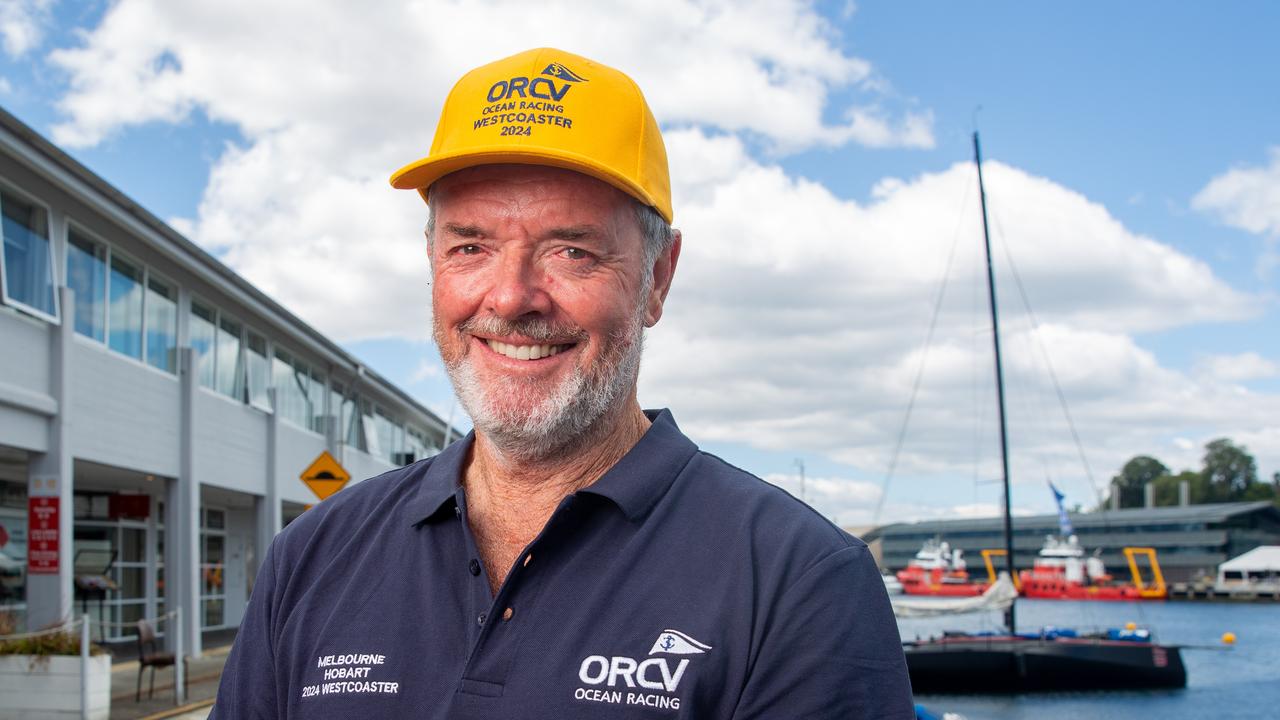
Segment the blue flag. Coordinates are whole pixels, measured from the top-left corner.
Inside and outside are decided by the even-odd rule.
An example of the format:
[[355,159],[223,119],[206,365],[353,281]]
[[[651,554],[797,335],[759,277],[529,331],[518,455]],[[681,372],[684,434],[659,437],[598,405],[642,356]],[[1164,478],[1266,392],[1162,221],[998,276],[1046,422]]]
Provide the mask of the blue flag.
[[1050,488],[1054,495],[1057,504],[1060,530],[1062,537],[1068,537],[1075,533],[1063,504],[1065,497],[1050,481],[1049,483]]

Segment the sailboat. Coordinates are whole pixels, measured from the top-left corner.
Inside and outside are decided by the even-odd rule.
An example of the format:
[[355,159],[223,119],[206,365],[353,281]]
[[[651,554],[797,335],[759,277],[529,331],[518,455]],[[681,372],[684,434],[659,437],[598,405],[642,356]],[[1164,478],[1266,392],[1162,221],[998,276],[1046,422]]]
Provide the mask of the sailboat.
[[[1006,633],[945,633],[940,636],[903,643],[913,690],[917,693],[1013,693],[1035,691],[1165,688],[1186,687],[1186,673],[1179,646],[1156,643],[1147,630],[1132,628],[1085,634],[1050,627],[1038,632],[1019,633],[1016,624],[1016,599],[1010,599],[1004,612]],[[1017,577],[1013,564],[1011,496],[1004,385],[995,284],[978,132],[973,133],[975,163],[977,167],[993,339],[1004,499],[1003,528],[1006,567],[1003,575]]]

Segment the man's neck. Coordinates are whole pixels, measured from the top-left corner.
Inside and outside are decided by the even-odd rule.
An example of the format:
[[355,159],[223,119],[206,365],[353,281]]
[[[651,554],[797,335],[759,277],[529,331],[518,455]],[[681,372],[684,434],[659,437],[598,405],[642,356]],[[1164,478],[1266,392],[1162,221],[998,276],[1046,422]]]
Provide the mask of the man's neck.
[[495,593],[522,549],[539,533],[563,498],[595,482],[627,453],[647,431],[650,422],[634,400],[619,411],[619,417],[601,419],[609,430],[593,441],[577,447],[571,452],[547,458],[532,460],[508,456],[478,431],[465,467],[463,481],[466,492],[469,523],[478,544],[490,578],[491,590]]

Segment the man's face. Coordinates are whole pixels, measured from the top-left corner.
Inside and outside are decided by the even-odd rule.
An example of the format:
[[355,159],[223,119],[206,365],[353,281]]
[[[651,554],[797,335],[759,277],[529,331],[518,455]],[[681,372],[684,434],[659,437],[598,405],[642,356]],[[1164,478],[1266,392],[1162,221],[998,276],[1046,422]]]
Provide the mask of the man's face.
[[448,176],[431,188],[435,231],[432,245],[434,334],[450,376],[476,427],[511,454],[541,459],[567,447],[597,428],[600,419],[632,399],[641,350],[642,328],[657,321],[671,274],[660,261],[656,281],[648,288],[642,238],[631,199],[613,187],[578,173],[546,167],[505,165],[470,168]]

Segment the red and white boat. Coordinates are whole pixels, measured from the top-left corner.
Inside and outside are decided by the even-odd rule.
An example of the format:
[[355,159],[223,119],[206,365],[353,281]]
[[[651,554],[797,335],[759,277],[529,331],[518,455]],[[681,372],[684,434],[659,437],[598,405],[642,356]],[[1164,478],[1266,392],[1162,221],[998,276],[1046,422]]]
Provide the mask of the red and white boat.
[[[1028,598],[1082,600],[1125,600],[1156,599],[1166,597],[1166,588],[1153,548],[1123,548],[1133,576],[1132,583],[1118,582],[1106,569],[1101,559],[1095,555],[1087,557],[1075,534],[1065,537],[1048,535],[1032,569],[1019,571],[1019,587],[1021,595]],[[1136,558],[1139,554],[1148,557],[1153,577],[1150,584],[1144,583]]]
[[906,568],[896,574],[903,587],[903,592],[909,595],[924,595],[954,597],[968,597],[981,595],[991,583],[971,580],[961,550],[951,548],[947,542],[935,538],[926,541]]

